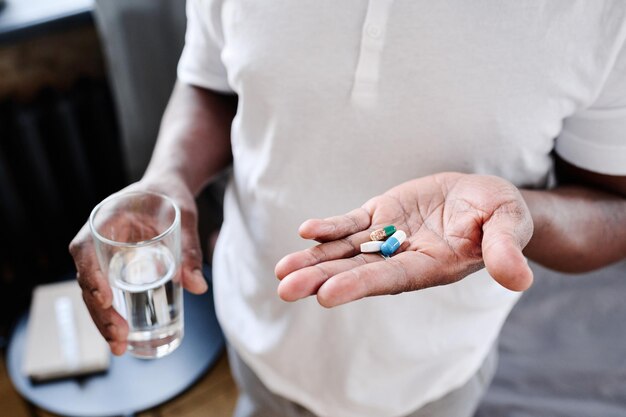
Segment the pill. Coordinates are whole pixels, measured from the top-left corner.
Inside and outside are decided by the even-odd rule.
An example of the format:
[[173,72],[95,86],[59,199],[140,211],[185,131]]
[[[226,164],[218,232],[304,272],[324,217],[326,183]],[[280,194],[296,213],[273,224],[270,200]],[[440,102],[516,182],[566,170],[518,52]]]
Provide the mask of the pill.
[[362,253],[368,253],[379,252],[384,242],[380,241],[371,241],[363,243],[362,243],[360,247]]
[[389,256],[396,252],[401,245],[406,239],[406,233],[401,230],[396,231],[391,237],[384,242],[381,247],[381,253],[385,256]]
[[373,241],[381,241],[392,235],[396,232],[396,227],[393,225],[389,225],[382,228],[378,229],[374,231],[370,234],[370,239]]

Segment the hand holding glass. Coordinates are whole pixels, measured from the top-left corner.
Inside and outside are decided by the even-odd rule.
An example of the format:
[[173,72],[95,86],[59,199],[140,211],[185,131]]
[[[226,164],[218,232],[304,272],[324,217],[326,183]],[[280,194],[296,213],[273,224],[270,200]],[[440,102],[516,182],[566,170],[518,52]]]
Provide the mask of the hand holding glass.
[[183,318],[183,304],[180,269],[181,249],[181,231],[180,210],[171,198],[160,194],[147,192],[122,192],[107,198],[94,208],[90,216],[89,223],[101,271],[108,279],[113,291],[115,309],[127,320],[129,326],[128,349],[132,355],[143,358],[156,358],[164,356],[176,349],[182,341],[184,329]]

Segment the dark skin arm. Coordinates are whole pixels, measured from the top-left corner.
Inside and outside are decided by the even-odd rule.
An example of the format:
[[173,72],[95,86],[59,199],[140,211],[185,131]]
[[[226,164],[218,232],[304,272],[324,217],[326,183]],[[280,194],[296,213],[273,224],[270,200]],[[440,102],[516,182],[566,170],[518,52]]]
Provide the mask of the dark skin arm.
[[[231,164],[230,126],[236,111],[237,97],[226,95],[178,82],[173,92],[161,124],[159,136],[149,167],[141,180],[129,186],[125,190],[146,191],[155,191],[169,196],[176,201],[181,210],[182,282],[183,287],[193,293],[202,293],[208,289],[202,273],[202,257],[197,230],[197,210],[194,197],[210,179]],[[107,279],[100,270],[88,226],[85,225],[70,244],[70,251],[76,264],[78,281],[82,289],[83,298],[96,325],[103,336],[108,342],[113,353],[119,355],[125,351],[128,332],[128,325],[112,306],[112,292]]]
[[143,179],[152,182],[159,182],[161,177],[175,177],[183,182],[193,195],[197,195],[212,178],[230,165],[232,158],[230,138],[230,127],[236,111],[237,99],[236,95],[225,95],[198,87],[178,82],[174,89],[161,123],[158,140],[149,165]]
[[522,190],[522,194],[530,210],[535,228],[534,236],[524,250],[524,254],[533,260],[549,268],[564,272],[576,273],[593,270],[623,259],[626,255],[626,177],[599,174],[576,167],[557,157],[556,166],[559,186],[552,191],[540,191]]

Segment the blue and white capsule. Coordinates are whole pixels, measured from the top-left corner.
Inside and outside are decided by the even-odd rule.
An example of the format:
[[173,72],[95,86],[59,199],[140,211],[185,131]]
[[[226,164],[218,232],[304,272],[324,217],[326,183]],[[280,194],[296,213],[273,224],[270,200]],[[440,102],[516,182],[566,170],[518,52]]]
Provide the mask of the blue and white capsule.
[[407,237],[405,232],[401,230],[398,230],[390,237],[383,243],[380,249],[381,253],[385,256],[389,256],[396,252],[400,247]]

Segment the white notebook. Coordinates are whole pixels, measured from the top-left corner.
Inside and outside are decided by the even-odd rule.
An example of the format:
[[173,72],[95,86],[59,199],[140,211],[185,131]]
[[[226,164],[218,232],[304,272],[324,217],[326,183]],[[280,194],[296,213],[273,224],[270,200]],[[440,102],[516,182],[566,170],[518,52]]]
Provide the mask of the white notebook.
[[23,365],[23,372],[33,380],[42,381],[104,371],[108,368],[110,360],[108,345],[95,326],[82,299],[81,290],[76,280],[39,286],[34,289],[27,332],[26,350]]

